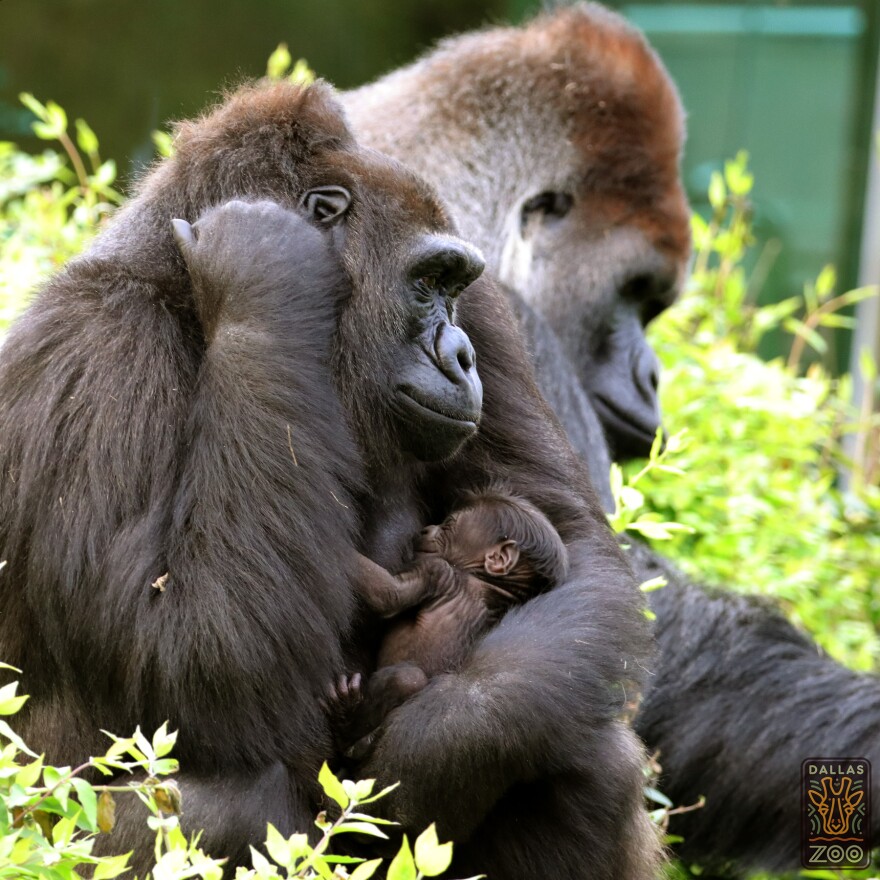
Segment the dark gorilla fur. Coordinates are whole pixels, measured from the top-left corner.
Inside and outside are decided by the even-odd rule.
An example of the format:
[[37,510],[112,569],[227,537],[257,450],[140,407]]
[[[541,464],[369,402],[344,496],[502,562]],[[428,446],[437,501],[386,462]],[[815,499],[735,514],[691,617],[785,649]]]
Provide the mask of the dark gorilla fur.
[[[608,436],[612,453],[624,458],[635,433],[648,445],[657,414],[655,378],[641,328],[671,303],[686,273],[689,247],[688,216],[677,168],[684,134],[682,109],[667,73],[642,36],[619,16],[594,3],[576,3],[518,28],[493,28],[447,40],[422,59],[345,96],[353,127],[361,139],[408,164],[438,188],[465,236],[483,249],[489,268],[504,280],[542,388],[608,504]],[[634,547],[630,555],[640,581],[664,571],[670,586],[651,594],[660,649],[635,726],[651,750],[659,750],[663,790],[679,805],[707,796],[705,809],[672,818],[671,831],[686,837],[679,850],[684,858],[748,868],[793,869],[799,865],[799,769],[802,759],[817,755],[866,756],[880,766],[880,680],[842,669],[766,604],[702,588],[647,547]],[[874,774],[874,798],[880,803],[880,774]],[[601,408],[603,399],[617,403],[617,413]],[[880,811],[875,811],[875,839],[880,839]]]
[[[357,551],[396,571],[418,529],[445,516],[466,492],[501,481],[546,514],[567,545],[571,571],[566,583],[514,610],[482,641],[459,672],[439,676],[391,717],[363,773],[402,783],[389,807],[410,831],[437,819],[441,835],[457,840],[456,873],[485,871],[496,880],[549,876],[647,880],[654,874],[658,847],[642,803],[639,742],[617,718],[639,683],[649,639],[637,589],[582,467],[537,389],[505,297],[487,282],[476,282],[454,310],[475,348],[485,396],[479,434],[453,459],[425,465],[406,455],[389,407],[397,358],[413,346],[412,260],[427,239],[458,247],[445,213],[425,185],[395,162],[355,144],[328,87],[247,86],[203,119],[180,126],[175,157],[158,166],[88,252],[54,277],[11,331],[0,354],[0,557],[9,561],[0,584],[0,657],[22,668],[31,699],[20,717],[22,733],[56,763],[73,763],[107,746],[99,730],[151,729],[167,719],[178,730],[186,831],[204,827],[206,848],[240,863],[271,821],[285,833],[309,829],[321,801],[315,778],[332,745],[317,697],[347,666],[355,606],[352,583]],[[306,190],[327,185],[347,187],[353,200],[344,222],[315,236],[295,213]],[[143,812],[123,805],[110,844],[119,851],[135,845],[141,874],[150,859]],[[215,230],[187,255],[195,288],[170,231],[172,217],[194,223],[215,207],[195,228]]]

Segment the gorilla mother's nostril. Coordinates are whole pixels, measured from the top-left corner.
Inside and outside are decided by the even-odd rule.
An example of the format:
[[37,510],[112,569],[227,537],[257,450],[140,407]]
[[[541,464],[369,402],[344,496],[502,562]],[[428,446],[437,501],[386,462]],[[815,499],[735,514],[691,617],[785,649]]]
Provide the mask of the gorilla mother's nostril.
[[473,367],[474,363],[473,354],[469,347],[460,349],[457,355],[458,363],[463,372],[467,372]]

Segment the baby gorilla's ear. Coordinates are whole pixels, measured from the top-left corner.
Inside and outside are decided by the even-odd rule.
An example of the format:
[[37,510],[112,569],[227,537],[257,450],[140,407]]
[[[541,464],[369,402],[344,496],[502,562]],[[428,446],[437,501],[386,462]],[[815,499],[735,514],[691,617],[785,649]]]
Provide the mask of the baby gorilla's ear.
[[496,576],[507,576],[517,563],[520,555],[518,544],[510,539],[499,544],[493,545],[486,553],[484,559],[484,568],[488,574]]

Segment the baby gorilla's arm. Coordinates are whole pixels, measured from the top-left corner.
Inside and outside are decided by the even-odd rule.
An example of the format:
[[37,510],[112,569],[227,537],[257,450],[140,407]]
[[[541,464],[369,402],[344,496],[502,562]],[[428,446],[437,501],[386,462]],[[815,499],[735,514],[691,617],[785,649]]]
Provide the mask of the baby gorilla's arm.
[[421,554],[409,569],[394,575],[363,555],[359,555],[356,591],[372,609],[384,617],[393,617],[408,609],[424,603],[438,595],[455,589],[456,583],[448,562],[438,556]]
[[363,555],[360,555],[355,590],[372,609],[384,617],[392,617],[425,601],[431,594],[431,582],[421,567],[414,567],[396,576]]

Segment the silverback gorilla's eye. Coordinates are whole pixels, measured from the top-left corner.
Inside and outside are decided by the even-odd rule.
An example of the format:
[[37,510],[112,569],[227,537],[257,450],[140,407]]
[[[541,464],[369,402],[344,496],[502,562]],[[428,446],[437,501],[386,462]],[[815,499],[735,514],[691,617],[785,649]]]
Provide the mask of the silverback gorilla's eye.
[[532,215],[539,214],[545,217],[559,219],[567,215],[573,204],[573,198],[569,193],[550,191],[545,191],[529,199],[523,204],[521,222],[524,227]]
[[427,275],[419,278],[417,283],[429,290],[435,290],[438,285],[438,276],[434,275]]

